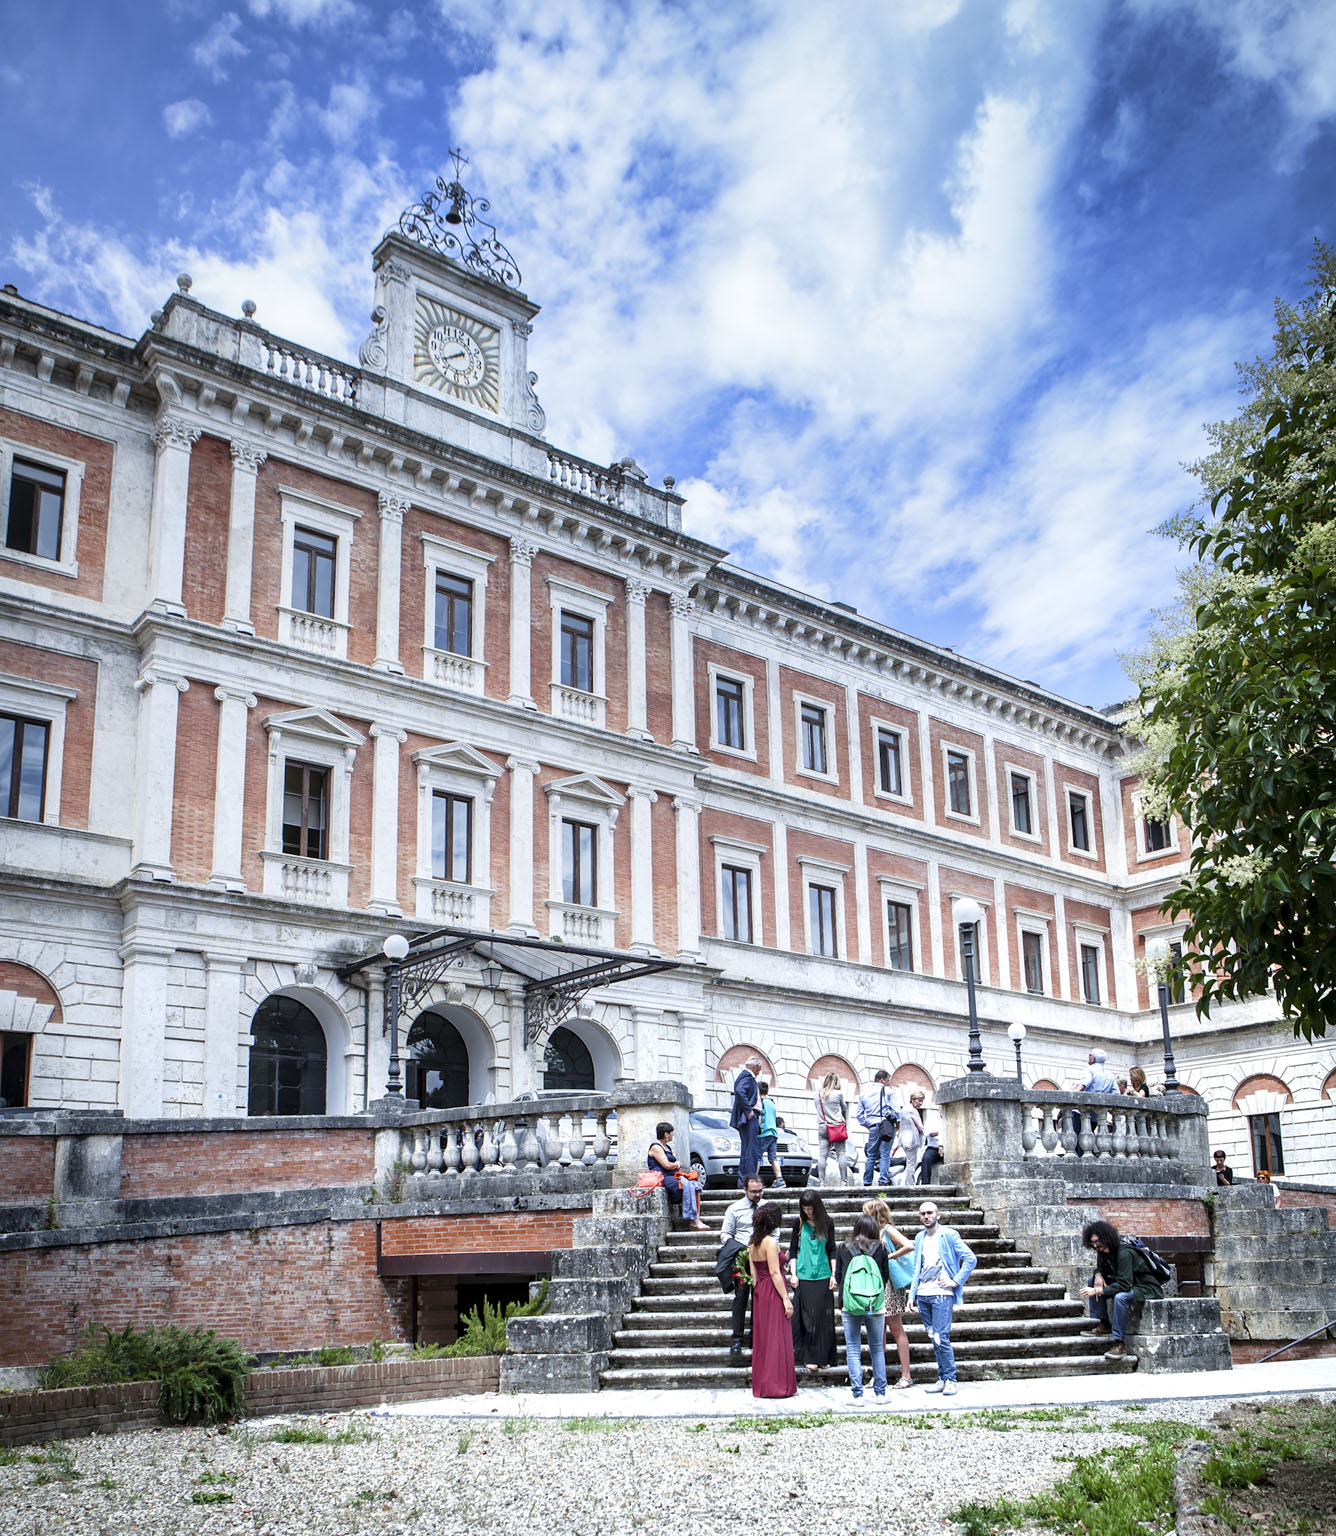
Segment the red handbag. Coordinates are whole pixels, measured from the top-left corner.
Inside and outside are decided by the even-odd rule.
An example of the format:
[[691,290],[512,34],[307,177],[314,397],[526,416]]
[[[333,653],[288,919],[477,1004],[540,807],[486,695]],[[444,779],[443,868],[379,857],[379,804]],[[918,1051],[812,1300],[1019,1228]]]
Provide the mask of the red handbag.
[[848,1138],[848,1128],[846,1123],[841,1121],[831,1123],[827,1123],[826,1127],[828,1140],[832,1143],[845,1142]]

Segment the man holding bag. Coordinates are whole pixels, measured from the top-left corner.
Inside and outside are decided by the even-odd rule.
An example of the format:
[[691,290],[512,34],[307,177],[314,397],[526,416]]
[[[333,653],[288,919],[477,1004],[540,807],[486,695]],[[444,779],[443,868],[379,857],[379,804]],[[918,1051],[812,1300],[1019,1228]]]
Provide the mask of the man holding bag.
[[890,1074],[884,1068],[876,1071],[873,1089],[860,1096],[857,1117],[859,1121],[869,1132],[863,1182],[866,1187],[872,1185],[874,1164],[878,1169],[878,1182],[883,1186],[890,1186],[890,1159],[899,1124],[899,1115],[893,1104],[890,1089]]

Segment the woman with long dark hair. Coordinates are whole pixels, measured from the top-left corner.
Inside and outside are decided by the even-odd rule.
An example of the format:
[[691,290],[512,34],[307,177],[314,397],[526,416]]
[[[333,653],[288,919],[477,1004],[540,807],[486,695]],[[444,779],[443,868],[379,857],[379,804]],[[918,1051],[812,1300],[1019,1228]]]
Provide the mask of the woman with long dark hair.
[[754,1215],[748,1251],[753,1277],[752,1331],[752,1393],[757,1398],[793,1397],[797,1389],[790,1319],[794,1310],[780,1263],[778,1245],[774,1235],[782,1218],[782,1209],[776,1201],[760,1205]]
[[833,1222],[819,1194],[812,1188],[805,1188],[800,1197],[798,1216],[794,1219],[788,1249],[789,1275],[797,1291],[792,1327],[795,1361],[813,1372],[837,1362],[834,1315],[836,1246]]

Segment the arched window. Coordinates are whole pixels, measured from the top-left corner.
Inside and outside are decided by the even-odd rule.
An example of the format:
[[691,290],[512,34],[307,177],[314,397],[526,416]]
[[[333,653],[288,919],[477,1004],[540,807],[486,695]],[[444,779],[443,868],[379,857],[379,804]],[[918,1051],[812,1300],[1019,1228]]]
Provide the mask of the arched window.
[[1039,1078],[1033,1083],[1033,1088],[1037,1090],[1054,1091],[1058,1091],[1059,1085],[1051,1079],[1045,1078]]
[[462,1037],[453,1024],[435,1012],[426,1011],[414,1021],[407,1038],[406,1097],[417,1100],[423,1109],[440,1109],[461,1107],[470,1103],[470,1067],[467,1047]]
[[814,1062],[807,1074],[808,1091],[815,1095],[825,1077],[832,1072],[839,1076],[846,1099],[852,1106],[858,1097],[860,1084],[858,1075],[851,1063],[839,1055],[826,1055]]
[[282,1115],[323,1115],[326,1110],[327,1045],[324,1033],[314,1014],[297,1000],[284,996],[270,996],[257,1009],[250,1028],[255,1041],[250,1051],[248,1113],[253,1116]]
[[898,1090],[902,1103],[908,1103],[909,1095],[916,1089],[922,1089],[930,1102],[934,1094],[934,1085],[930,1074],[923,1068],[913,1063],[905,1063],[895,1069],[891,1077],[891,1088]]
[[715,1074],[715,1082],[725,1083],[731,1087],[733,1080],[748,1061],[754,1058],[760,1061],[761,1065],[759,1076],[766,1078],[773,1084],[776,1080],[776,1074],[773,1066],[766,1055],[755,1047],[743,1043],[731,1047],[722,1054],[717,1064]]
[[586,1044],[568,1028],[558,1027],[552,1033],[545,1051],[544,1089],[577,1092],[593,1091],[595,1087],[595,1072],[593,1058]]

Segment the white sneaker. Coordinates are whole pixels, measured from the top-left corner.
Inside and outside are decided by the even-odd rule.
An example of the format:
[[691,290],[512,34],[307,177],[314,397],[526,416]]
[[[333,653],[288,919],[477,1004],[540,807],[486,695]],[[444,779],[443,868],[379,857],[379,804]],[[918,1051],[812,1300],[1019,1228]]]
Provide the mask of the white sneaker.
[[957,1392],[957,1383],[954,1381],[946,1381],[941,1388],[943,1395],[955,1395]]
[[939,1393],[944,1392],[948,1384],[939,1379],[935,1382],[926,1386],[924,1390],[928,1393]]

